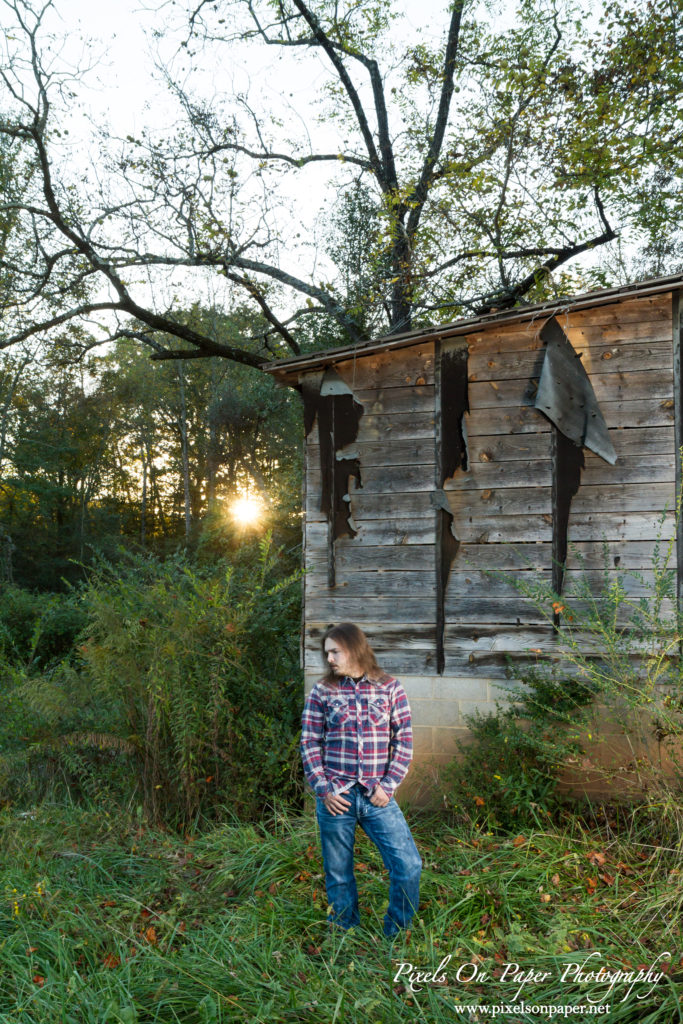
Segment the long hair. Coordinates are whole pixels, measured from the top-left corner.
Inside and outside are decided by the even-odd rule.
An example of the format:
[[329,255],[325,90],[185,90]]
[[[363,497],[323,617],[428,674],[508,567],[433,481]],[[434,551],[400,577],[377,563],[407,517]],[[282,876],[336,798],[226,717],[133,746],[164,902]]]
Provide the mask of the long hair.
[[325,649],[325,644],[328,639],[339,642],[355,664],[361,670],[373,681],[383,683],[387,681],[390,677],[379,665],[373,650],[364,632],[356,624],[349,622],[343,622],[327,628],[322,638],[321,647],[323,662],[327,667],[327,671],[321,682],[334,686],[338,684],[338,678],[328,664]]

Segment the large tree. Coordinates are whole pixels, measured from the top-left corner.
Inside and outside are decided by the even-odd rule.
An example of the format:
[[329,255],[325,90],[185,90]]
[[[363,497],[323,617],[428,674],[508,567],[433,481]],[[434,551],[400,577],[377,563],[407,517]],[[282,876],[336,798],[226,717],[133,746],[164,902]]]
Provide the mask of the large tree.
[[[23,191],[8,190],[0,215],[20,218],[32,241],[3,254],[4,271],[22,284],[4,296],[5,346],[86,318],[100,318],[99,337],[130,337],[149,345],[155,359],[221,356],[255,367],[271,357],[298,351],[319,333],[309,327],[314,314],[326,319],[323,337],[355,341],[379,330],[399,332],[422,322],[507,307],[542,294],[552,273],[625,233],[645,245],[668,234],[680,218],[681,112],[681,0],[608,0],[596,19],[580,0],[519,0],[514,16],[492,3],[453,0],[444,12],[440,41],[409,37],[393,9],[375,0],[207,0],[159,5],[169,32],[179,33],[162,72],[178,105],[178,131],[157,133],[153,127],[122,140],[105,139],[90,170],[70,166],[63,144],[67,109],[83,84],[61,75],[46,30],[53,3],[35,9],[28,0],[1,0],[14,23],[4,64],[1,135],[21,146],[32,172]],[[177,273],[227,306],[229,290],[244,291],[260,313],[264,329],[241,343],[188,323],[177,311],[188,303]],[[226,70],[237,45],[297,62],[297,110],[269,110],[257,74],[251,86],[234,90]],[[312,246],[313,232],[326,224],[294,221],[305,197],[328,209],[327,226],[332,230],[335,195],[373,204],[372,217],[348,215],[349,244]],[[364,221],[371,228],[363,245],[362,293],[348,288],[349,268],[336,265]],[[211,67],[211,97],[202,94],[202,72]],[[183,345],[164,346],[163,336],[180,339]],[[292,74],[290,65],[282,64],[280,83]]]

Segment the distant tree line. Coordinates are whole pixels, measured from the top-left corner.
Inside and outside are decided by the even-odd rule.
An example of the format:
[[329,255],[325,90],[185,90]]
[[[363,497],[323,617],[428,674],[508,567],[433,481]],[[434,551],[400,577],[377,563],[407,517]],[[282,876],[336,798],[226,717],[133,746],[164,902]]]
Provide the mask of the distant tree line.
[[[35,341],[0,353],[0,580],[31,588],[60,590],[63,580],[78,579],[96,551],[113,558],[120,546],[164,552],[195,542],[207,515],[229,527],[230,501],[246,491],[257,493],[267,506],[263,527],[296,525],[299,501],[300,417],[297,397],[250,368],[214,358],[188,363],[151,364],[146,352],[121,339],[77,359],[76,346],[87,347],[88,340],[82,333],[76,345],[69,336],[46,349]],[[247,331],[249,326],[237,313],[220,324],[224,333]],[[187,320],[205,321],[212,314],[196,309],[187,313]]]

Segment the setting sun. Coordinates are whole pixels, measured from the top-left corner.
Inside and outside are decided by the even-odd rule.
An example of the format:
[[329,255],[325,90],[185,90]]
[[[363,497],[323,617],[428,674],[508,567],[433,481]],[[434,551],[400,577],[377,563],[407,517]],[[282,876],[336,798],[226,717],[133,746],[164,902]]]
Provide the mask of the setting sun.
[[253,526],[257,525],[264,513],[264,505],[261,499],[253,497],[242,497],[231,503],[230,510],[232,517],[236,520],[238,524],[244,527]]

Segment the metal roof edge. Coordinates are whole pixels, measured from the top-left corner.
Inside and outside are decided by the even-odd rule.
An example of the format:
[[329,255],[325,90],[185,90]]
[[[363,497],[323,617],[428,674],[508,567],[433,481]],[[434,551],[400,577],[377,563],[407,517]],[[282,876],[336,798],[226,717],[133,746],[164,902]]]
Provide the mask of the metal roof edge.
[[364,356],[379,351],[390,350],[458,335],[471,333],[478,328],[490,327],[502,323],[512,323],[549,315],[557,315],[573,310],[611,304],[631,297],[643,297],[672,290],[677,286],[683,286],[683,273],[670,276],[651,279],[627,285],[584,293],[577,296],[551,300],[545,302],[463,319],[439,326],[416,329],[402,334],[388,335],[364,342],[313,352],[263,364],[262,369],[270,373],[290,374],[296,370],[334,362],[355,356]]

